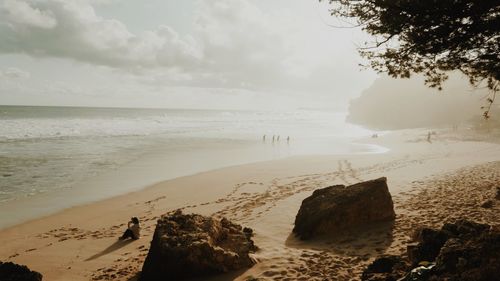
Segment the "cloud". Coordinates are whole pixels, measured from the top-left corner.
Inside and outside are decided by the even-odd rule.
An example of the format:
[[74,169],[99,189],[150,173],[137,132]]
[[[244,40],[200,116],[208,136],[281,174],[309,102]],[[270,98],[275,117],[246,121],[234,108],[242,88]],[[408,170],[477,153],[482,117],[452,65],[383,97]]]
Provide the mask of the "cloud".
[[4,70],[1,70],[0,68],[0,78],[13,79],[26,79],[30,77],[30,73],[17,68],[15,68],[11,67]]
[[172,28],[165,26],[160,26],[156,30],[148,31],[138,35],[132,34],[122,22],[112,19],[105,19],[98,16],[92,6],[84,1],[68,0],[43,0],[39,1],[19,0],[7,0],[1,8],[0,16],[0,53],[23,53],[38,57],[56,57],[67,58],[98,65],[104,65],[118,68],[123,67],[148,67],[161,66],[170,67],[182,65],[186,67],[199,61],[201,54],[189,37],[183,40]]
[[195,25],[196,33],[202,43],[206,59],[204,69],[208,70],[200,80],[200,84],[210,83],[220,87],[257,88],[264,86],[269,87],[273,84],[279,84],[286,76],[285,62],[290,53],[285,47],[284,35],[277,25],[270,22],[270,17],[247,1],[237,1],[220,0],[213,2],[202,1],[199,3]]
[[[332,91],[341,96],[345,97],[365,87],[363,83],[353,82],[351,77],[364,78],[358,73],[357,56],[345,32],[340,30],[325,30],[325,25],[317,20],[316,11],[308,15],[300,8],[309,5],[298,1],[282,1],[278,4],[266,1],[226,0],[197,1],[193,14],[190,34],[181,34],[171,26],[161,25],[154,29],[133,33],[125,23],[116,19],[100,17],[93,7],[97,5],[113,5],[114,0],[6,0],[0,7],[0,54],[22,54],[42,58],[63,58],[91,65],[105,66],[123,72],[125,76],[132,75],[137,77],[137,84],[153,85],[159,89],[163,87],[184,87],[218,89],[238,89],[266,93],[290,93],[308,98],[311,94],[332,96]],[[281,9],[272,9],[273,5],[278,5]]]
[[262,2],[258,6],[259,1],[237,0],[214,0],[212,1],[199,1],[196,10],[193,35],[202,46],[204,60],[196,72],[191,72],[192,82],[180,81],[180,83],[189,83],[201,87],[237,88],[255,91],[260,90],[272,92],[278,91],[300,93],[304,95],[319,94],[332,95],[333,90],[340,96],[345,96],[362,89],[363,85],[357,82],[367,76],[367,74],[359,74],[357,54],[349,39],[354,31],[333,30],[318,19],[318,7],[301,1],[282,1],[276,4],[281,9],[273,9],[269,1]]
[[22,1],[12,0],[5,0],[3,7],[3,13],[8,20],[13,23],[28,26],[35,28],[51,29],[56,26],[57,20],[53,16],[52,12],[48,10],[41,10],[37,8],[31,6],[27,3]]

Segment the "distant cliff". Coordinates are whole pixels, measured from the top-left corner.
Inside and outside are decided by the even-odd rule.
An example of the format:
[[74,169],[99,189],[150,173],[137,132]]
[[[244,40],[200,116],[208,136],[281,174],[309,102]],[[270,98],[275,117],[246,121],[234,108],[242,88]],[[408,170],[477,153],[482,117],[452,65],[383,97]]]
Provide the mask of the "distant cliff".
[[467,81],[459,75],[453,75],[445,85],[442,91],[431,89],[424,85],[424,80],[421,76],[410,79],[394,79],[387,77],[382,77],[376,80],[369,88],[362,92],[361,96],[351,101],[347,121],[356,124],[372,129],[387,130],[426,127],[439,127],[459,125],[480,117],[482,113],[481,106],[486,104],[484,99],[488,92],[484,89],[473,90]]

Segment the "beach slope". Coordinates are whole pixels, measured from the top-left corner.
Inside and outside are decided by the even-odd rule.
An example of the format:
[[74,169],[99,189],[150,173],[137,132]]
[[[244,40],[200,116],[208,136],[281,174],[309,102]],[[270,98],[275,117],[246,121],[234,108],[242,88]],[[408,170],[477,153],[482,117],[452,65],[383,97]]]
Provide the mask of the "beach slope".
[[[405,246],[413,229],[419,226],[439,226],[445,221],[463,217],[500,226],[500,201],[489,208],[482,208],[481,203],[494,196],[494,191],[500,182],[500,144],[437,137],[432,143],[425,142],[425,134],[396,133],[373,140],[377,144],[390,148],[390,152],[379,154],[297,156],[279,160],[230,167],[174,179],[148,187],[140,191],[82,206],[75,207],[50,216],[31,221],[0,231],[0,260],[24,264],[44,275],[44,280],[136,280],[149,247],[156,220],[163,214],[176,209],[227,218],[255,230],[254,242],[261,249],[254,255],[259,262],[249,270],[218,277],[212,280],[245,280],[250,277],[268,280],[359,280],[362,269],[379,254],[400,254],[405,252]],[[302,200],[311,194],[313,190],[335,184],[349,184],[386,176],[395,206],[396,224],[366,231],[354,231],[349,239],[333,239],[310,242],[298,241],[291,233],[296,215]],[[121,241],[117,239],[125,229],[127,221],[133,216],[138,216],[142,224],[142,238],[136,241]]]

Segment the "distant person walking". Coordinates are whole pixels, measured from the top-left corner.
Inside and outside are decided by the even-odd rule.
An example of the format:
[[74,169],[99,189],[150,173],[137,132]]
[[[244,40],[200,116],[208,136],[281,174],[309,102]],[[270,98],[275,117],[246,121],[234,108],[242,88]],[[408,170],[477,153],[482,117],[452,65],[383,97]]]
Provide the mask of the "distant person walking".
[[288,145],[290,141],[290,136],[287,136],[287,140],[286,138],[287,142]]
[[275,140],[275,135],[273,135],[272,141],[274,144]]
[[266,140],[266,135],[264,133],[262,140],[264,143]]
[[140,232],[141,228],[139,220],[137,217],[132,217],[130,221],[129,221],[127,225],[127,229],[124,233],[119,239],[122,240],[129,238],[131,238],[135,240],[140,238]]
[[279,143],[280,139],[280,135],[277,136],[277,140]]
[[428,132],[427,136],[427,140],[430,144],[431,142],[431,132]]

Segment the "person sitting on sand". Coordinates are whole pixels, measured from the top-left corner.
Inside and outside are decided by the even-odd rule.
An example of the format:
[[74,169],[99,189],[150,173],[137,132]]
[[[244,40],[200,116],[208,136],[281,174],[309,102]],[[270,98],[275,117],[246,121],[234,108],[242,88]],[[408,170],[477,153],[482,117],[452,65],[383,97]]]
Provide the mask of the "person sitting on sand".
[[136,217],[132,217],[130,221],[128,222],[128,226],[126,231],[124,233],[120,238],[120,240],[125,240],[123,239],[131,238],[135,240],[140,238],[140,231],[141,227],[140,226],[139,219]]

